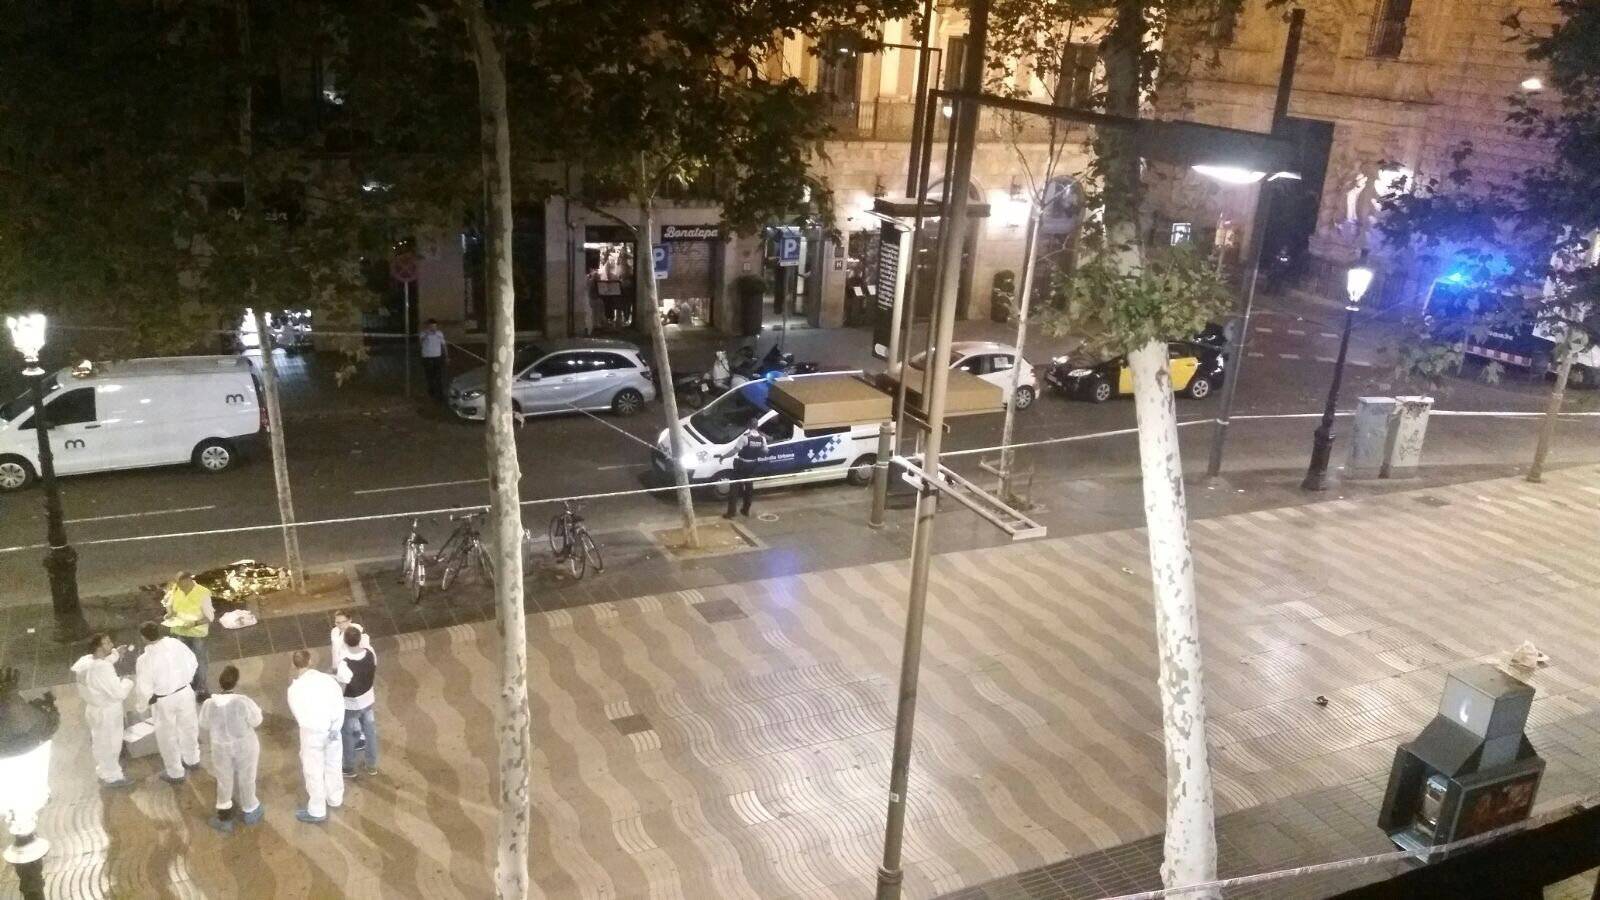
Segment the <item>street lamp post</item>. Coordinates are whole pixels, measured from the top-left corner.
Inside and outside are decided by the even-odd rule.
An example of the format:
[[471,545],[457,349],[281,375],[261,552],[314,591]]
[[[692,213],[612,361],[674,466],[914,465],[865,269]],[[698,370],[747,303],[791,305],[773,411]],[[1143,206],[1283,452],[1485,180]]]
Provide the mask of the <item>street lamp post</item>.
[[1333,376],[1323,415],[1315,432],[1311,462],[1301,488],[1310,491],[1322,491],[1327,489],[1327,475],[1334,439],[1332,432],[1354,316],[1360,309],[1360,303],[1373,278],[1373,271],[1365,264],[1365,250],[1361,260],[1347,272],[1347,294],[1349,299]]
[[49,768],[52,739],[60,720],[53,696],[48,692],[34,701],[23,700],[16,692],[17,670],[8,668],[0,670],[0,815],[4,816],[12,840],[2,855],[16,870],[23,900],[44,900],[45,895],[42,874],[43,859],[49,849],[49,842],[36,834],[39,814],[49,799]]
[[52,449],[49,440],[44,385],[47,372],[39,366],[39,355],[45,343],[47,320],[42,313],[8,317],[6,322],[14,346],[24,358],[26,365],[22,373],[29,381],[33,412],[32,418],[37,441],[40,478],[44,494],[49,549],[43,561],[50,585],[55,624],[55,637],[58,642],[73,642],[88,636],[88,627],[81,610],[76,577],[77,555],[67,539],[59,489],[55,475]]

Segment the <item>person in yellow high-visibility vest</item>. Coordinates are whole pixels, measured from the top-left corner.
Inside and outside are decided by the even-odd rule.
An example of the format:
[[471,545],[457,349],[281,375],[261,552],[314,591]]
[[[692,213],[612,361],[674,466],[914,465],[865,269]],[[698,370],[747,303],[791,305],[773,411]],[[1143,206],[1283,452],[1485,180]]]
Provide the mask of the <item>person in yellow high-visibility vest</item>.
[[185,644],[193,651],[198,663],[193,682],[194,691],[202,700],[208,695],[206,638],[215,615],[211,592],[205,587],[197,583],[190,572],[181,571],[163,599],[163,605],[168,615],[164,623],[172,636]]

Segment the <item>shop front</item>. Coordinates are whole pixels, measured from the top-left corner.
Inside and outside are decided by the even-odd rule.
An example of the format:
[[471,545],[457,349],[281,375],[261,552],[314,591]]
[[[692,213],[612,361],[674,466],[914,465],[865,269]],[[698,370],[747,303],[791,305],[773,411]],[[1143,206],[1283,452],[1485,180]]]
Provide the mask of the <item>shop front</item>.
[[670,329],[715,328],[720,326],[717,300],[721,295],[721,274],[724,269],[724,241],[719,224],[663,224],[660,229],[657,254],[663,257],[657,262],[658,286],[663,321]]

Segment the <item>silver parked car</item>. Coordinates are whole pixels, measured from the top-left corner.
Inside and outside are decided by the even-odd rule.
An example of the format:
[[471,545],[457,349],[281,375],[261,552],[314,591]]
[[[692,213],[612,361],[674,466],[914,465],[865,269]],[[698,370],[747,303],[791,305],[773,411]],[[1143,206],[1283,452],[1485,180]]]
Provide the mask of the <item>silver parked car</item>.
[[[601,339],[571,339],[524,346],[517,351],[514,361],[513,408],[520,415],[533,416],[581,410],[610,410],[620,416],[631,416],[656,397],[653,375],[640,350],[627,342]],[[453,412],[462,419],[481,420],[485,415],[486,367],[480,367],[452,379],[447,399]]]

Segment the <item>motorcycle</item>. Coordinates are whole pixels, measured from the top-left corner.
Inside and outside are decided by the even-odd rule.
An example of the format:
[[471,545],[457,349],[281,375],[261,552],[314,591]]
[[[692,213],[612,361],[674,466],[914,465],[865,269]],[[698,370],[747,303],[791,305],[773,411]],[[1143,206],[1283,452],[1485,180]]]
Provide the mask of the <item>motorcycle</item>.
[[731,369],[725,351],[717,351],[711,370],[703,373],[686,375],[676,378],[674,386],[675,393],[680,403],[693,409],[698,409],[733,386]]
[[733,364],[731,381],[734,386],[761,379],[813,373],[819,370],[817,364],[808,362],[802,363],[796,362],[793,354],[783,352],[778,345],[774,345],[758,362],[755,358],[753,350],[747,347],[741,348],[739,360]]

